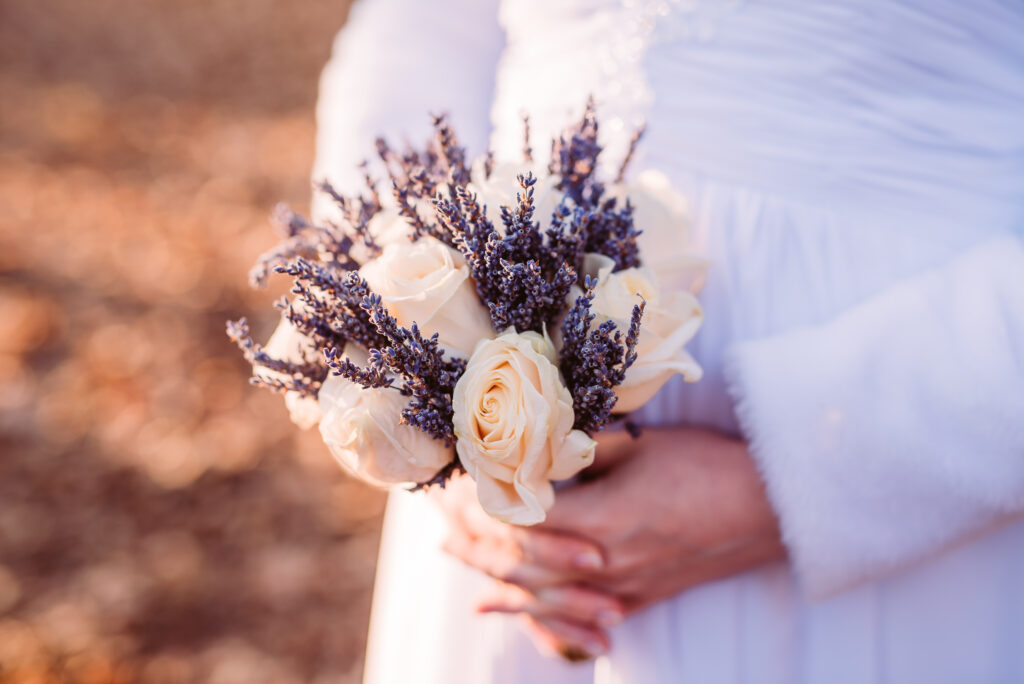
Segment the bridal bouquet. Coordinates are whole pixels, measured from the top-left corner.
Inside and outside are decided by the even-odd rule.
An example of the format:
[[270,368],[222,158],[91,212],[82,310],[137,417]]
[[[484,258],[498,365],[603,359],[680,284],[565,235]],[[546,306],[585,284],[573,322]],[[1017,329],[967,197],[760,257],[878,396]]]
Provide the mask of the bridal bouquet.
[[642,217],[684,241],[685,208],[662,180],[636,187],[642,205],[635,205],[621,178],[640,134],[636,135],[617,178],[607,187],[598,177],[598,121],[591,102],[581,121],[552,142],[550,162],[544,170],[533,162],[526,120],[523,163],[496,165],[491,154],[470,163],[444,116],[434,118],[436,137],[424,149],[397,151],[381,139],[376,142],[383,182],[364,164],[366,183],[360,194],[343,195],[324,182],[318,187],[335,201],[341,220],[317,226],[284,207],[275,212],[285,238],[252,269],[251,280],[261,286],[274,271],[294,278],[293,297],[281,300],[282,322],[265,347],[252,340],[245,318],[228,324],[228,333],[254,368],[253,382],[283,393],[294,421],[305,428],[317,424],[328,449],[353,474],[376,485],[440,486],[463,470],[475,481],[481,506],[497,519],[524,526],[541,522],[555,501],[553,482],[573,477],[593,462],[596,432],[647,402],[673,373],[698,380],[702,370],[683,348],[703,320],[700,305],[689,289],[666,287],[641,251]]

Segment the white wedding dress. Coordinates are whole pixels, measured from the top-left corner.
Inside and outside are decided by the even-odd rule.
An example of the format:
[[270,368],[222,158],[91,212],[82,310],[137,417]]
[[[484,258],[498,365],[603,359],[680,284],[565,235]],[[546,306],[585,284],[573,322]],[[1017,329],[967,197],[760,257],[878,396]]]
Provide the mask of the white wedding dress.
[[714,261],[703,297],[707,322],[689,348],[706,370],[698,384],[671,383],[641,415],[647,424],[696,423],[744,435],[749,441],[781,521],[792,561],[701,586],[633,616],[612,632],[613,650],[595,663],[573,666],[537,654],[512,618],[472,615],[472,602],[488,581],[438,551],[444,523],[423,496],[393,495],[382,545],[366,672],[371,684],[520,682],[713,683],[1024,682],[1024,164],[1024,4],[1017,0],[784,0],[705,2],[698,0],[360,0],[341,34],[322,80],[316,176],[351,185],[354,163],[370,155],[376,134],[421,141],[428,133],[427,111],[448,111],[474,154],[484,149],[488,134],[499,157],[519,158],[522,111],[532,115],[535,145],[578,116],[588,93],[597,98],[609,163],[616,163],[635,124],[649,124],[634,169],[658,168],[691,198],[694,248]]

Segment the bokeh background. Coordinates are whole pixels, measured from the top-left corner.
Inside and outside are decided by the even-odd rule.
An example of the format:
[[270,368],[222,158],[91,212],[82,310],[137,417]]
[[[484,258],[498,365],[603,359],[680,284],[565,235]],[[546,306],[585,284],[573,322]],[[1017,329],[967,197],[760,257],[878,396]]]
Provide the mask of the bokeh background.
[[305,211],[309,202],[317,78],[347,12],[348,0],[0,0],[0,682],[356,682],[361,668],[383,497],[341,474],[315,435],[295,431],[279,398],[246,385],[248,369],[224,335],[224,319],[248,314],[258,337],[267,337],[277,321],[269,303],[288,287],[282,281],[264,293],[247,290],[246,273],[255,256],[275,241],[266,216],[279,199]]

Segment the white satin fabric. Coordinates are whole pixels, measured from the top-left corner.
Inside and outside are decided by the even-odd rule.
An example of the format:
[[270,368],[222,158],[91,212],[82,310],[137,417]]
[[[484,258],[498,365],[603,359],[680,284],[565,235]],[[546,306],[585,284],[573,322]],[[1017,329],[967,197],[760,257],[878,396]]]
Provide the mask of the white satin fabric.
[[375,134],[422,136],[425,108],[450,110],[462,135],[480,150],[491,118],[497,155],[513,159],[520,151],[520,113],[531,113],[535,142],[560,129],[590,93],[596,96],[611,165],[640,121],[649,127],[634,167],[663,170],[693,202],[695,247],[714,262],[703,295],[707,322],[689,349],[706,369],[698,384],[671,383],[641,415],[648,424],[697,423],[745,434],[781,519],[792,561],[699,587],[632,617],[613,632],[613,651],[593,665],[571,667],[536,654],[512,620],[471,615],[472,600],[488,582],[439,554],[443,523],[426,499],[392,496],[383,539],[366,673],[367,682],[1024,682],[1024,158],[1024,5],[1006,0],[857,1],[537,0],[412,2],[361,0],[323,76],[316,174],[349,183],[348,166],[368,154]]

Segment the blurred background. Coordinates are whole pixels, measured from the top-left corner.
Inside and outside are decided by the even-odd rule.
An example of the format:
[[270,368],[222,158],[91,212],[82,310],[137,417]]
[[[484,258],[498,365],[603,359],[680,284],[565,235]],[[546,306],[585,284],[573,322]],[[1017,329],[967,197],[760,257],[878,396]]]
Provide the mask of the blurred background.
[[279,199],[305,212],[309,201],[317,78],[347,12],[348,0],[45,0],[0,0],[0,682],[354,682],[359,681],[383,496],[343,476],[315,435],[294,430],[280,398],[247,385],[248,368],[224,335],[224,319],[248,315],[258,338],[265,339],[277,322],[270,304],[288,285],[282,281],[263,293],[248,290],[245,274],[256,256],[276,241],[266,217]]

